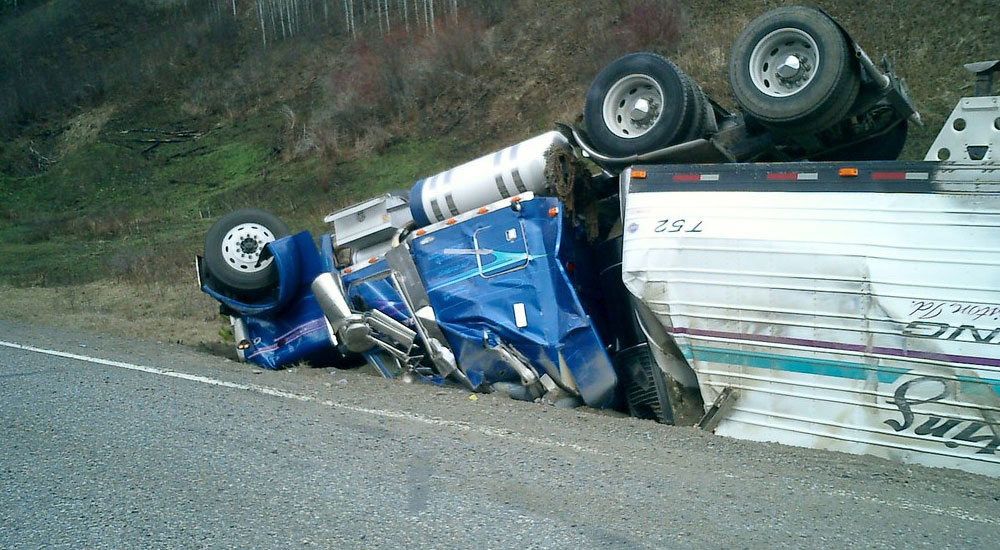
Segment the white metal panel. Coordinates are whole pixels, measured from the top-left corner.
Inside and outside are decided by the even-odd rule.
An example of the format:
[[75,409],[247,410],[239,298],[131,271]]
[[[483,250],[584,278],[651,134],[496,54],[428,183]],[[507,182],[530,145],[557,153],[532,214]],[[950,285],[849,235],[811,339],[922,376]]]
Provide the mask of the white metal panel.
[[995,186],[952,184],[948,193],[897,193],[657,192],[629,195],[626,206],[623,278],[629,290],[647,304],[674,337],[698,375],[705,402],[711,402],[725,386],[740,392],[731,414],[718,426],[718,434],[880,456],[1000,476],[1000,273],[1000,194]]

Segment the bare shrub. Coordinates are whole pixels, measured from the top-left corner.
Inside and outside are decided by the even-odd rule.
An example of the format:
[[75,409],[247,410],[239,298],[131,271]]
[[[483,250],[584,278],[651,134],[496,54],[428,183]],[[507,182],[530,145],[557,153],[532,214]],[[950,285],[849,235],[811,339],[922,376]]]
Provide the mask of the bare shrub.
[[575,59],[575,74],[579,82],[588,82],[599,71],[613,60],[629,53],[640,51],[649,51],[670,57],[679,44],[685,29],[684,9],[678,0],[619,0],[619,14],[601,18],[578,18],[574,32],[581,36],[603,36],[602,40],[596,40],[584,45],[584,49]]
[[624,53],[641,50],[652,50],[661,52],[674,49],[682,36],[683,22],[683,9],[677,0],[638,0],[625,9],[621,22],[613,36],[618,46]]
[[122,281],[150,284],[159,281],[181,280],[191,276],[191,252],[184,247],[163,243],[159,243],[154,240],[148,244],[127,246],[111,254],[107,261],[107,269],[109,275]]
[[114,253],[108,260],[108,267],[112,276],[133,280],[146,279],[150,278],[154,272],[153,267],[153,262],[154,254],[152,248],[147,246],[139,248],[125,248]]
[[[408,34],[401,30],[354,43],[348,50],[348,63],[328,73],[323,82],[325,106],[314,111],[310,125],[314,141],[327,152],[335,156],[370,152],[382,148],[391,136],[387,128],[395,122],[417,114],[422,108],[444,92],[477,74],[489,56],[489,43],[483,39],[486,27],[479,19],[465,18],[446,26],[442,25],[431,35]],[[353,151],[344,150],[344,143],[353,143]]]
[[354,147],[354,154],[357,156],[370,156],[370,155],[383,152],[385,148],[391,141],[392,135],[381,126],[372,126],[356,139]]
[[90,240],[109,240],[123,237],[139,235],[144,233],[149,223],[147,219],[141,218],[123,208],[104,210],[66,220],[63,229],[70,234]]

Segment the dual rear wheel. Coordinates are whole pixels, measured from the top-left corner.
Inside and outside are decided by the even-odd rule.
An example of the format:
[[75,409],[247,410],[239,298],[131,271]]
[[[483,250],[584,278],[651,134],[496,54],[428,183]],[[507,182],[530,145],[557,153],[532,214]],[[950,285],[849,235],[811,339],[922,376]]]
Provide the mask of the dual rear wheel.
[[[848,118],[859,96],[862,80],[853,45],[839,25],[822,10],[799,6],[788,6],[769,11],[752,21],[735,40],[731,50],[728,71],[729,89],[743,113],[778,136],[813,135],[824,131]],[[716,127],[713,107],[699,86],[669,60],[653,53],[635,53],[619,58],[599,73],[591,85],[585,101],[584,126],[591,143],[602,153],[615,157],[638,155],[709,135]],[[905,140],[906,126],[901,125],[885,135],[891,146],[879,147],[877,160],[896,159]],[[871,155],[873,143],[882,143],[880,138],[843,151],[857,151]]]
[[585,101],[584,124],[589,138],[600,151],[612,156],[623,157],[647,152],[700,137],[714,115],[703,91],[680,69],[670,61],[656,54],[642,52],[627,55],[615,61],[599,73],[590,87]]

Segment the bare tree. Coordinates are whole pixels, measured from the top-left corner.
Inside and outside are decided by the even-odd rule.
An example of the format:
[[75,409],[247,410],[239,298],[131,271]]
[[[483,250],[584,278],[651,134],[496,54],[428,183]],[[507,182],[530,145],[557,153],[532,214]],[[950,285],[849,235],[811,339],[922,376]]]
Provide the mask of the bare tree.
[[351,34],[353,38],[357,39],[357,33],[354,8],[354,0],[344,0],[345,16],[348,30]]
[[261,31],[262,37],[262,42],[264,47],[268,46],[267,45],[266,27],[262,5],[262,0],[257,0],[256,3]]
[[291,33],[288,31],[286,31],[286,20],[284,14],[284,0],[277,0],[276,4],[278,9],[278,19],[280,23],[281,27],[281,32],[282,38],[286,38]]
[[[358,38],[358,28],[359,19],[363,29],[374,22],[370,18],[377,20],[379,33],[383,36],[392,32],[393,20],[409,34],[413,25],[415,31],[429,35],[436,34],[438,19],[443,17],[444,24],[458,21],[459,0],[397,0],[342,0],[345,29],[354,39]],[[336,24],[336,7],[332,16],[330,4],[337,0],[253,0],[253,4],[246,11],[256,10],[263,45],[294,37],[305,29],[315,27],[320,17],[325,25]],[[217,21],[221,21],[230,10],[235,19],[241,17],[237,0],[209,0],[209,13]],[[0,0],[0,6],[14,6],[17,0]],[[356,14],[356,6],[360,2],[362,14]]]
[[277,35],[277,26],[275,18],[275,3],[274,5],[275,0],[269,0],[269,7],[268,12],[269,12],[272,34]]

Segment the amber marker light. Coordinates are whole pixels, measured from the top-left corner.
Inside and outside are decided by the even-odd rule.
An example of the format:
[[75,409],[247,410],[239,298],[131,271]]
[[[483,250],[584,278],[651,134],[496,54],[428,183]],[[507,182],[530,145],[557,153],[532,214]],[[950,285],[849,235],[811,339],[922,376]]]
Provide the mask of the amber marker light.
[[548,213],[550,218],[553,217],[557,216],[559,211],[557,207],[553,207],[549,209]]
[[633,170],[631,173],[631,177],[634,179],[644,179],[648,176],[645,170]]
[[839,176],[844,177],[856,177],[860,174],[857,168],[839,168]]
[[457,220],[455,218],[451,218],[446,221],[446,225],[453,225],[455,224]]

